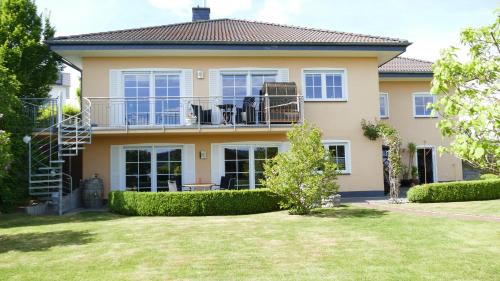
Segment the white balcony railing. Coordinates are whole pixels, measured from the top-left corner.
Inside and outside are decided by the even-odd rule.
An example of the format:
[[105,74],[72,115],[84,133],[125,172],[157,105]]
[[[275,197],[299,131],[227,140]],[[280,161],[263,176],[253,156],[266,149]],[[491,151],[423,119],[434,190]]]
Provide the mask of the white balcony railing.
[[90,113],[91,123],[95,129],[122,128],[132,129],[151,128],[174,128],[241,127],[267,127],[288,125],[303,122],[303,100],[301,96],[259,96],[255,97],[152,97],[140,98],[112,98],[102,97],[88,98],[92,104]]

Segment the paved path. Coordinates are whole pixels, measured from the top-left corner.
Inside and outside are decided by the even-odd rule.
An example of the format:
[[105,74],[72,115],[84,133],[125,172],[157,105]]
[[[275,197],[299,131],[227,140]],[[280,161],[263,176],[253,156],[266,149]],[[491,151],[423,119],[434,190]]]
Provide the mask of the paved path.
[[354,205],[362,207],[398,212],[402,213],[413,214],[422,216],[441,217],[462,219],[467,220],[500,222],[500,216],[484,215],[475,215],[469,214],[455,213],[440,211],[422,210],[407,208],[402,204],[388,204],[386,200],[366,200],[364,201],[351,203]]

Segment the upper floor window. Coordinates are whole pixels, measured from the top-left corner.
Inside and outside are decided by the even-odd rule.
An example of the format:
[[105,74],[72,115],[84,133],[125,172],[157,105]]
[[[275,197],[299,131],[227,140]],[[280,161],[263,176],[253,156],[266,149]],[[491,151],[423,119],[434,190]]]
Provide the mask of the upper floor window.
[[429,93],[414,93],[413,96],[413,109],[414,117],[434,117],[432,114],[432,109],[429,108],[430,104],[434,103],[435,101],[435,96]]
[[380,118],[388,118],[389,116],[389,100],[388,93],[380,93],[379,98],[379,104],[380,108],[379,110]]
[[305,100],[318,101],[322,100],[333,101],[347,101],[345,70],[304,70],[304,84]]
[[243,103],[244,97],[249,96],[259,97],[260,91],[264,82],[275,82],[277,79],[277,71],[224,71],[222,74],[222,88],[223,104],[234,104],[241,107]]

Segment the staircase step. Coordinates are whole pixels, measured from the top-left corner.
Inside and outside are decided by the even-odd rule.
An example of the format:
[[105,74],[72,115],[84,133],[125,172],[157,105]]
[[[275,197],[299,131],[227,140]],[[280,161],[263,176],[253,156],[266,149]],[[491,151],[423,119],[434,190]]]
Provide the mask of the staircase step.
[[29,183],[31,184],[44,183],[59,182],[63,180],[60,178],[58,179],[54,179],[38,180],[30,180]]
[[63,168],[61,167],[40,167],[37,169],[44,170],[59,170]]
[[[30,187],[32,186],[29,187],[30,193],[31,195],[33,189],[34,190],[45,190],[49,189],[54,190],[58,190],[59,188],[59,186],[50,186]],[[50,191],[53,192],[57,192],[55,191]],[[38,191],[33,191],[36,192]]]
[[60,163],[61,164],[65,163],[65,160],[52,160],[49,162],[56,164]]
[[62,174],[60,173],[55,173],[53,174],[31,174],[31,177],[47,177],[62,176]]

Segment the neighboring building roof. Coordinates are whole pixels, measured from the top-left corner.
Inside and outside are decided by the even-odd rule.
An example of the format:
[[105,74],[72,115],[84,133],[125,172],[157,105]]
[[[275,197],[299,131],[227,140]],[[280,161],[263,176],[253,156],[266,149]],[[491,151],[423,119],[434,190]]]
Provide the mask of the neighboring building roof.
[[234,19],[217,19],[211,20],[190,22],[141,28],[87,34],[56,37],[48,42],[52,44],[196,44],[200,45],[209,44],[244,44],[267,45],[357,45],[406,46],[411,45],[407,40],[392,38],[333,31],[276,24]]
[[379,67],[379,72],[382,73],[432,73],[432,62],[417,59],[402,57],[396,57],[383,65]]

